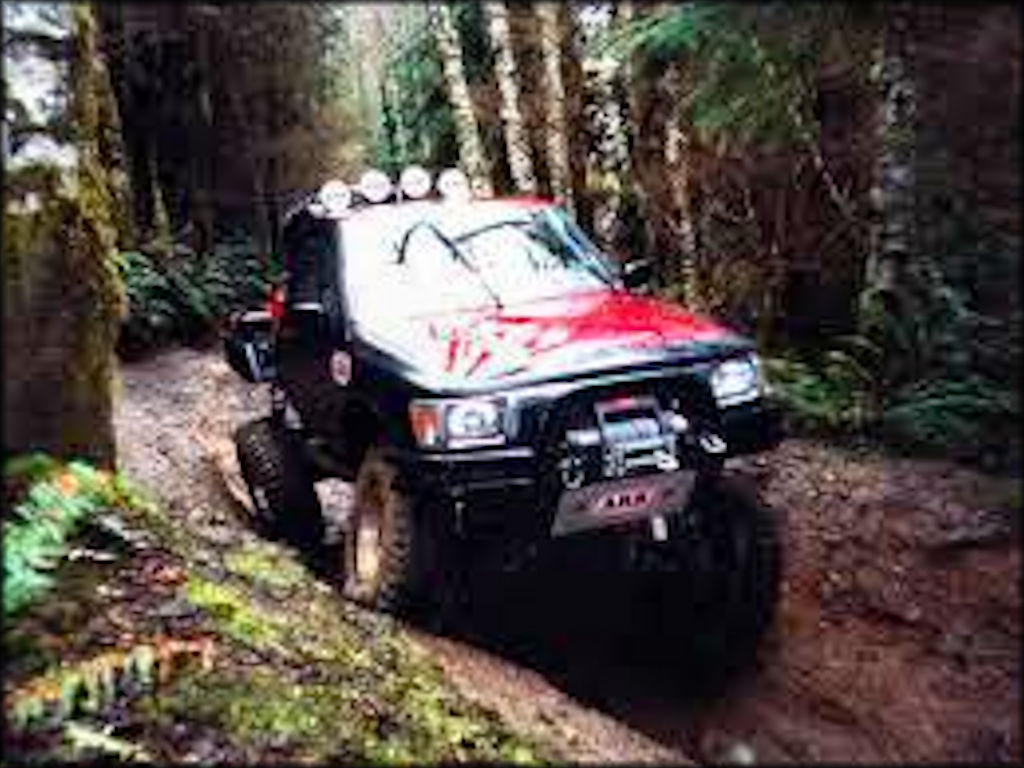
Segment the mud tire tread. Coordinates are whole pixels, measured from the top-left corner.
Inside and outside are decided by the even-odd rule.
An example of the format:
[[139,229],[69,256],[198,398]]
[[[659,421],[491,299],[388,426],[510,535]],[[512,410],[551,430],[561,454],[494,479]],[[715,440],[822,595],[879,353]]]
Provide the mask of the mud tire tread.
[[[324,531],[322,511],[313,482],[313,475],[303,457],[296,439],[274,424],[271,419],[262,419],[242,425],[235,433],[235,442],[239,464],[256,508],[258,524],[270,535],[282,538],[303,549],[311,550],[322,543]],[[256,488],[261,488],[266,499],[266,508],[262,510],[256,500]]]

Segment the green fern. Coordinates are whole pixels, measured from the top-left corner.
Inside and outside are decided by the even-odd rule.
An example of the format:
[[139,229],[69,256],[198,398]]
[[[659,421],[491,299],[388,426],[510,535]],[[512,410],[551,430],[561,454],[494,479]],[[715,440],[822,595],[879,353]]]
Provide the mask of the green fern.
[[49,573],[59,566],[67,551],[69,541],[79,529],[107,509],[115,508],[138,497],[124,482],[80,462],[60,463],[46,457],[36,455],[12,459],[5,463],[5,482],[12,505],[10,513],[3,523],[4,547],[4,614],[9,616],[20,612],[52,587],[53,580]]
[[11,723],[17,730],[23,731],[42,721],[50,719],[62,722],[82,712],[99,713],[131,688],[151,690],[159,683],[168,679],[182,659],[197,657],[206,671],[212,666],[214,647],[210,639],[187,640],[156,638],[152,642],[136,645],[127,650],[108,651],[98,656],[52,669],[16,687],[5,700],[5,707]]
[[122,325],[118,349],[123,356],[131,357],[172,342],[191,342],[209,333],[232,311],[249,307],[265,299],[270,283],[280,273],[280,266],[274,259],[267,265],[249,241],[218,243],[207,254],[196,254],[182,248],[170,259],[157,258],[138,251],[121,253],[118,262],[128,298],[129,313]]

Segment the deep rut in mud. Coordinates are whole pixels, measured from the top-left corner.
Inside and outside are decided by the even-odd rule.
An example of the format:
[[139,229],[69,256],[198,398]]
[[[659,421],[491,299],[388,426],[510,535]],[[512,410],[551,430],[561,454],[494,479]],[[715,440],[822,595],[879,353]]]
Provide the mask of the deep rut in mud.
[[[784,515],[785,576],[778,620],[762,652],[759,668],[713,692],[699,691],[675,674],[671,664],[650,662],[642,647],[615,651],[601,643],[602,632],[565,636],[571,606],[585,613],[601,609],[601,597],[583,589],[542,613],[528,633],[508,633],[512,620],[483,622],[466,615],[458,637],[439,637],[420,627],[409,631],[431,649],[457,688],[522,728],[558,740],[583,761],[798,761],[1020,761],[1019,678],[1020,609],[1019,482],[983,476],[945,462],[896,459],[792,439],[771,454],[738,462],[734,469],[759,485],[766,500]],[[116,421],[122,468],[149,488],[185,523],[230,531],[240,521],[231,491],[240,492],[230,433],[240,422],[265,414],[267,393],[235,376],[215,352],[177,350],[124,368]],[[334,531],[347,496],[344,488],[326,488]],[[631,617],[611,614],[601,618],[608,630]]]

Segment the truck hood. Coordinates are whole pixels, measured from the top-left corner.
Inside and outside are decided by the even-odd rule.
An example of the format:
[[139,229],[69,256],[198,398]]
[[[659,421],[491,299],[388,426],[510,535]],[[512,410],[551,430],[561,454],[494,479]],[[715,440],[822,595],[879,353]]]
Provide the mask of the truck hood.
[[707,319],[689,312],[671,303],[618,290],[599,290],[518,304],[500,309],[491,306],[455,312],[392,320],[385,324],[374,323],[371,336],[361,326],[359,336],[409,371],[456,388],[508,384],[572,376],[596,370],[617,368],[642,361],[647,363],[714,354],[724,348],[748,347],[746,339]]

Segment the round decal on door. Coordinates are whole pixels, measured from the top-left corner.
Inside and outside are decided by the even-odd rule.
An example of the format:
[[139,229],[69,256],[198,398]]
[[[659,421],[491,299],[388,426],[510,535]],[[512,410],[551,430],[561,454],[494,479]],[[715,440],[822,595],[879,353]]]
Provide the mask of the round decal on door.
[[352,365],[351,356],[346,352],[339,350],[335,350],[330,359],[330,370],[331,376],[335,383],[341,386],[345,386],[350,382],[352,374]]

